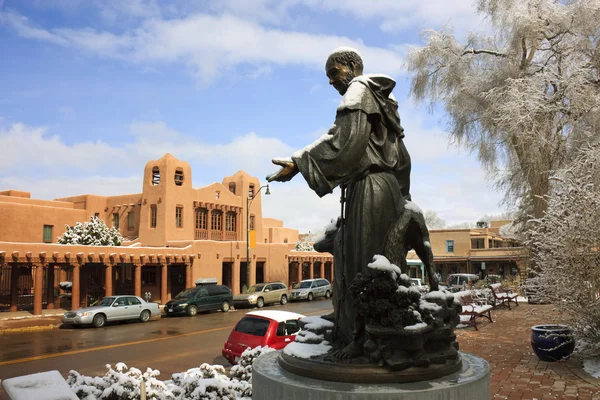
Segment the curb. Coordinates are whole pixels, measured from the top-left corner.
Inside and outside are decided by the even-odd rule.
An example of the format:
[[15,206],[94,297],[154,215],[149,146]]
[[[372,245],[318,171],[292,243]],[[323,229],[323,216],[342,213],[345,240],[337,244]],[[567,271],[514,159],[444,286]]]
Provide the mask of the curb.
[[32,326],[28,327],[16,328],[12,328],[0,329],[0,336],[10,334],[28,332],[48,331],[59,328],[62,324],[56,324],[54,325]]
[[567,369],[574,374],[580,378],[588,383],[596,386],[600,386],[600,378],[595,378],[584,370],[580,363],[574,360],[569,360],[566,364]]

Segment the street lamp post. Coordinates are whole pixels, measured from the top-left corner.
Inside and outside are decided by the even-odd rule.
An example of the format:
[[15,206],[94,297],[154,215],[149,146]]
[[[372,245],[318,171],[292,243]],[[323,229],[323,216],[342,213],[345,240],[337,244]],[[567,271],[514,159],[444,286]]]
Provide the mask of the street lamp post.
[[246,225],[247,229],[246,242],[246,268],[247,272],[246,281],[247,288],[251,287],[250,286],[250,261],[249,252],[250,246],[249,235],[250,231],[249,216],[250,206],[252,202],[258,195],[263,188],[266,188],[265,195],[270,195],[269,184],[259,187],[257,192],[252,195],[252,199],[250,199],[250,196],[247,196],[246,207]]

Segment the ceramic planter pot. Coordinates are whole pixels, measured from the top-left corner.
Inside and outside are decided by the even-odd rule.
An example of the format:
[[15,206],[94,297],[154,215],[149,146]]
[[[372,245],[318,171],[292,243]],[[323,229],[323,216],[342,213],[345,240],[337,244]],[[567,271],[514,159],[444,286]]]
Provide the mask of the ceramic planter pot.
[[575,347],[575,340],[572,331],[567,325],[550,324],[538,325],[531,328],[532,332],[531,337],[531,345],[533,350],[540,360],[545,361],[557,361],[567,359],[572,353]]

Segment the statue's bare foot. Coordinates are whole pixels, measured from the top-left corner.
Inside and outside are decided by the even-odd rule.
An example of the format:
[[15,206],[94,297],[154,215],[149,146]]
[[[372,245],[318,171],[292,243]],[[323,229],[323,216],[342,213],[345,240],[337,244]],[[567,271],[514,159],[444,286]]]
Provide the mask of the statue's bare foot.
[[359,357],[363,355],[363,347],[359,342],[353,341],[343,349],[335,353],[335,357],[338,361],[343,360],[351,359]]

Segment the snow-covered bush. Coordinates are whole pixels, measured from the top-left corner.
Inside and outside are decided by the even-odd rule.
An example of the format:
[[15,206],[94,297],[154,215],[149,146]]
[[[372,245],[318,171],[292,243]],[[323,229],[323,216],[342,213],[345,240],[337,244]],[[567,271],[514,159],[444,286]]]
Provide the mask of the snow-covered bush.
[[59,244],[91,245],[92,246],[120,246],[123,240],[117,228],[108,228],[103,220],[93,215],[90,222],[76,223],[75,226],[71,227],[67,225],[65,233],[57,239]]
[[145,382],[147,400],[250,400],[252,395],[252,364],[259,355],[273,351],[270,347],[258,347],[253,349],[248,349],[243,352],[238,365],[232,367],[228,377],[224,367],[220,365],[210,365],[206,363],[197,368],[193,368],[181,373],[172,374],[171,380],[161,381],[156,378],[161,372],[148,368],[143,374],[138,368],[129,368],[123,363],[116,364],[114,369],[108,364],[106,374],[101,377],[92,377],[84,376],[73,370],[69,374],[67,382],[79,398],[83,400],[138,400],[140,396],[140,386]]
[[315,251],[311,243],[305,240],[301,240],[296,243],[295,248],[296,251]]
[[572,326],[579,345],[575,352],[589,356],[600,355],[600,184],[600,145],[592,145],[582,151],[582,156],[575,160],[569,168],[554,176],[552,193],[548,198],[548,208],[544,217],[530,221],[530,239],[527,244],[531,252],[530,271],[532,278],[528,280],[527,289],[540,301],[554,303],[562,313],[563,322]]

